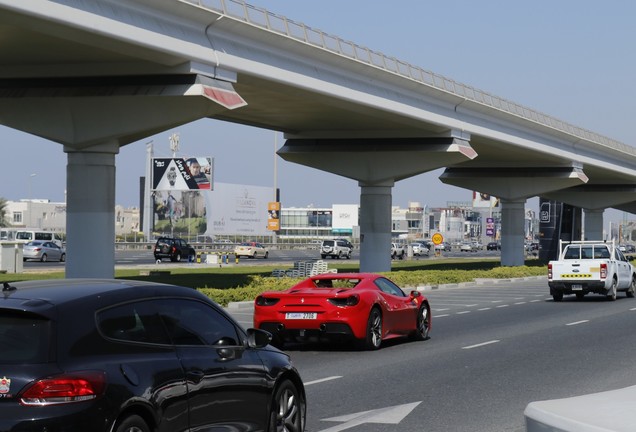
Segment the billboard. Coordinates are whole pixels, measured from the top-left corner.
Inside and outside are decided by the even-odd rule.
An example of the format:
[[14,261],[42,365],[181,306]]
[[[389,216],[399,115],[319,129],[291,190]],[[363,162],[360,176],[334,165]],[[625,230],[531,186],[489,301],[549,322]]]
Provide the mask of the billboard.
[[500,203],[500,199],[491,195],[474,191],[473,192],[473,202],[472,204],[473,208],[495,208],[499,207]]
[[152,178],[151,183],[153,191],[177,191],[200,190],[213,190],[213,159],[208,157],[194,157],[190,158],[152,158]]
[[270,187],[217,183],[214,190],[206,194],[207,224],[206,236],[223,235],[243,235],[268,236],[272,234],[268,229],[268,206],[274,193],[274,189]]
[[271,231],[280,231],[280,216],[281,202],[268,202],[268,222],[267,229]]
[[334,204],[332,207],[333,211],[332,228],[334,233],[339,234],[347,234],[351,235],[353,231],[353,227],[359,225],[358,220],[359,216],[358,215],[359,205],[350,205]]

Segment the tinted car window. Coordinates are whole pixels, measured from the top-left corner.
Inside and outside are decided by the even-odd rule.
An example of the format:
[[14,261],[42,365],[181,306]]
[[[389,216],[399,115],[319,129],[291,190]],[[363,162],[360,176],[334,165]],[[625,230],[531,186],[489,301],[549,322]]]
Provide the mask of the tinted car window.
[[175,345],[214,345],[218,343],[236,345],[240,339],[235,326],[211,306],[199,302],[183,299],[175,300],[157,300],[160,304],[161,316],[168,330],[169,335]]
[[99,331],[106,337],[123,341],[163,344],[170,344],[170,340],[162,323],[156,311],[153,307],[153,300],[149,300],[121,305],[101,311],[97,314]]
[[0,356],[3,364],[31,363],[45,363],[49,361],[48,354],[51,341],[51,329],[50,321],[40,317],[20,313],[18,314],[4,310],[0,312],[0,342],[1,352]]
[[406,296],[404,292],[396,285],[389,280],[384,278],[380,278],[375,280],[375,284],[379,287],[381,291],[390,294],[397,296],[404,297]]

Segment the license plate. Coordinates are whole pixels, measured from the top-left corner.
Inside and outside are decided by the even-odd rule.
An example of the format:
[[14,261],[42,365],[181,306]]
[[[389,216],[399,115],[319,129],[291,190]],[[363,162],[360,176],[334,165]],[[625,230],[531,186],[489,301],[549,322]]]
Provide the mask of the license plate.
[[584,287],[580,284],[575,284],[573,285],[572,286],[572,290],[582,290],[583,288]]
[[313,320],[317,318],[317,313],[286,313],[286,319],[297,319],[295,320],[302,319],[309,319]]

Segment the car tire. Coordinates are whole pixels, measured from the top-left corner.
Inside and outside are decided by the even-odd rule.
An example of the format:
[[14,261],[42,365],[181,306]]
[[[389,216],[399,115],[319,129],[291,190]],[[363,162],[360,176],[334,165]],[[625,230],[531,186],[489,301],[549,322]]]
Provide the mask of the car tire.
[[321,254],[321,258],[324,259],[328,256],[325,254]]
[[263,259],[264,257],[264,259],[268,259],[268,252],[265,252]]
[[612,285],[606,297],[608,301],[615,301],[617,297],[617,279],[613,277],[612,284]]
[[416,330],[414,334],[414,339],[419,341],[423,341],[429,339],[430,325],[430,310],[424,303],[420,308],[418,312],[416,323]]
[[113,432],[150,432],[150,429],[144,420],[140,416],[136,415],[130,415],[119,422]]
[[47,254],[44,253],[44,255],[43,253],[40,259],[41,262],[46,262],[47,260]]
[[365,339],[363,341],[363,348],[369,350],[376,350],[380,348],[382,341],[382,316],[380,310],[375,306],[371,311],[368,319]]
[[60,262],[65,262],[66,258],[66,257],[65,253],[63,253],[60,258]]
[[581,292],[577,292],[576,295],[577,300],[581,301],[585,297],[585,293]]
[[554,301],[557,302],[561,302],[563,299],[563,293],[561,292],[557,292],[559,293],[554,293],[552,296]]
[[626,296],[629,298],[634,298],[636,294],[636,276],[633,276],[632,279],[630,286],[626,292]]
[[273,399],[270,405],[270,417],[268,430],[271,432],[281,432],[285,431],[294,432],[302,432],[305,423],[303,402],[301,400],[301,396],[296,386],[290,380],[284,380],[278,387],[274,393]]

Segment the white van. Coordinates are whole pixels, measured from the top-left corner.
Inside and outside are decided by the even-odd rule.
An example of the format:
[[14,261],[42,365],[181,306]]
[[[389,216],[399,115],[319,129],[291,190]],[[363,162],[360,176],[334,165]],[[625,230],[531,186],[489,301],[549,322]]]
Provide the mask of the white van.
[[60,247],[63,247],[63,243],[61,237],[56,233],[48,231],[37,230],[27,229],[17,229],[15,233],[15,241],[26,243],[36,240],[52,242],[56,244]]
[[15,229],[7,228],[0,228],[0,241],[14,241],[15,235]]

